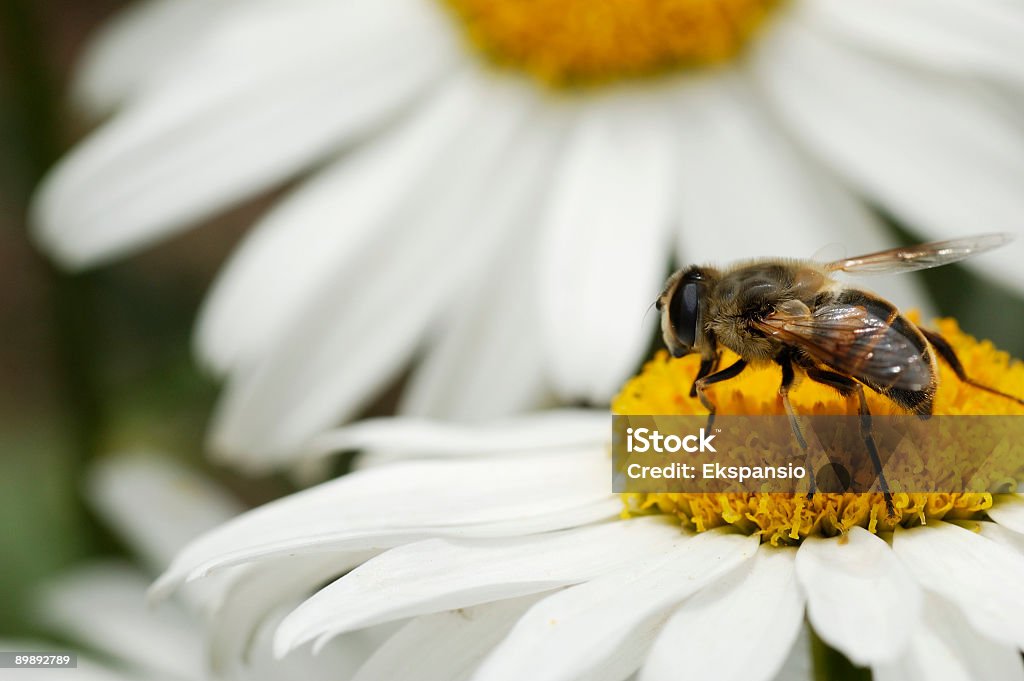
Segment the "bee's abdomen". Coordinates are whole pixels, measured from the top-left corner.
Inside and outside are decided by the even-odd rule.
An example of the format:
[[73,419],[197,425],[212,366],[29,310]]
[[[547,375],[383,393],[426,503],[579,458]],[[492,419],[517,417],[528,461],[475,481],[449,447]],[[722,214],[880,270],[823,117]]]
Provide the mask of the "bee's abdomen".
[[[934,357],[926,339],[917,327],[899,312],[895,305],[883,299],[859,290],[845,289],[833,295],[826,304],[834,303],[862,307],[873,317],[884,322],[889,328],[889,333],[878,338],[887,338],[894,334],[908,346],[906,351],[919,357],[927,372],[927,382],[919,387],[910,388],[880,381],[865,380],[862,376],[856,378],[903,408],[918,414],[930,414],[937,382],[934,366]],[[870,352],[870,347],[863,350]]]

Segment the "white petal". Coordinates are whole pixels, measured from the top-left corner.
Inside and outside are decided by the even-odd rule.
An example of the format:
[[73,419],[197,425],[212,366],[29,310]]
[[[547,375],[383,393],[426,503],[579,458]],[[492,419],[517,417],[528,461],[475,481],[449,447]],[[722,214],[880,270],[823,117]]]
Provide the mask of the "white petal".
[[506,536],[564,528],[612,517],[621,510],[621,501],[608,493],[608,462],[603,454],[590,449],[546,458],[528,459],[491,457],[484,460],[407,462],[357,472],[284,498],[236,518],[196,540],[186,547],[153,589],[155,595],[165,594],[187,578],[195,578],[217,568],[292,553],[388,547],[418,538],[452,536]]
[[508,631],[525,610],[537,599],[534,595],[484,605],[420,617],[411,621],[380,647],[354,677],[352,681],[460,681],[468,677],[482,658]]
[[1003,495],[995,497],[993,505],[987,512],[988,516],[1001,525],[1024,535],[1024,497],[1017,495]]
[[[211,481],[183,467],[170,458],[144,454],[123,454],[102,459],[91,469],[86,491],[90,504],[145,562],[155,574],[169,565],[176,554],[191,540],[242,512],[243,505]],[[202,611],[220,597],[230,575],[225,574],[199,584],[191,584],[181,593],[184,599],[195,611]]]
[[617,522],[552,534],[485,541],[429,540],[389,550],[316,593],[287,617],[278,630],[275,647],[281,655],[314,639],[321,643],[339,633],[395,619],[472,606],[579,583],[634,564],[648,556],[670,548],[679,538],[680,526],[667,524],[660,517]]
[[[406,228],[400,238],[380,240],[362,254],[361,260],[337,274],[317,294],[274,349],[255,370],[232,380],[222,401],[212,436],[213,447],[224,455],[244,458],[253,468],[286,461],[312,435],[354,414],[406,366],[427,328],[461,286],[472,285],[517,227],[517,208],[533,198],[532,173],[543,166],[549,151],[519,134],[528,124],[533,100],[518,96],[519,91],[495,91],[501,102],[482,102],[480,117],[462,130],[467,139],[452,149],[436,172],[450,172],[442,189],[418,207],[414,230]],[[492,179],[517,159],[527,162],[514,176],[496,183]]]
[[461,297],[447,317],[438,320],[425,358],[411,377],[402,394],[398,412],[413,415],[465,419],[485,419],[551,403],[537,301],[541,283],[536,272],[537,244],[541,234],[540,215],[555,163],[550,162],[561,151],[564,118],[557,109],[548,112],[525,132],[533,137],[532,142],[548,152],[548,161],[541,167],[520,168],[514,156],[495,182],[509,182],[521,173],[531,178],[533,196],[518,205],[519,220],[497,260],[476,275],[477,281],[457,292]]
[[195,44],[196,35],[216,22],[218,16],[234,4],[233,0],[146,0],[128,6],[103,25],[79,57],[73,84],[73,99],[94,117],[108,113],[138,91],[142,84],[158,74]]
[[538,406],[551,401],[545,373],[545,361],[536,300],[540,283],[534,271],[538,233],[536,216],[526,216],[525,221],[493,270],[467,291],[448,316],[439,322],[425,357],[404,388],[398,410],[403,414],[461,419],[488,419]]
[[101,563],[78,569],[47,585],[40,600],[41,616],[45,623],[77,641],[153,674],[186,679],[202,679],[204,671],[201,633],[190,618],[171,604],[157,610],[147,609],[145,598],[148,579],[136,570],[124,564]]
[[1024,678],[1024,664],[1018,651],[1011,646],[998,644],[980,635],[968,625],[957,609],[931,593],[925,600],[925,611],[921,622],[914,627],[909,651],[899,660],[872,669],[874,681],[930,681],[937,678],[946,681],[1019,681]]
[[[112,257],[181,229],[290,176],[372,126],[376,125],[450,67],[456,57],[450,36],[435,27],[440,19],[435,10],[417,2],[361,3],[310,3],[299,7],[274,2],[255,5],[246,20],[234,15],[221,31],[210,31],[202,48],[191,50],[187,62],[76,148],[48,175],[35,199],[32,214],[38,237],[49,251],[69,264],[81,265]],[[341,42],[334,28],[347,25],[353,39]],[[400,44],[401,50],[381,49]]]
[[[462,145],[466,126],[486,113],[486,85],[473,73],[452,77],[398,126],[305,183],[275,206],[242,242],[215,283],[201,313],[197,336],[198,353],[219,372],[254,363],[288,329],[316,295],[332,285],[338,274],[367,258],[367,250],[404,239],[411,230],[408,220],[452,178],[452,148]],[[280,277],[281,269],[288,269],[288,277]]]
[[[519,621],[510,634],[487,659],[474,677],[475,681],[521,680],[548,681],[583,678],[626,678],[641,662],[651,639],[673,606],[753,556],[757,549],[759,539],[712,531],[689,538],[680,537],[678,546],[642,561],[635,566],[559,592],[536,605]],[[634,639],[637,632],[645,635]]]
[[519,294],[530,279],[513,277],[493,282],[495,289],[487,288],[463,306],[449,319],[402,391],[398,414],[465,420],[483,420],[554,403],[545,372],[545,360],[534,301]]
[[643,312],[658,294],[667,270],[666,251],[668,228],[674,217],[671,194],[675,189],[674,154],[670,146],[671,132],[661,100],[635,97],[590,101],[580,112],[564,163],[555,179],[543,224],[546,239],[541,252],[539,300],[549,371],[563,397],[588,399],[599,404],[606,403],[640,361],[655,320],[649,316],[645,326]]
[[[1024,193],[1020,192],[1018,178],[1024,177],[1024,138],[1011,112],[987,99],[981,85],[888,62],[828,41],[793,21],[783,21],[759,43],[754,66],[768,96],[792,130],[836,170],[902,220],[926,234],[944,239],[980,231],[1024,232]],[[971,260],[980,272],[1024,288],[1024,269],[1019,268],[1020,244]]]
[[815,681],[810,632],[805,624],[799,628],[797,637],[786,658],[782,667],[772,681]]
[[258,631],[276,609],[286,603],[307,595],[312,588],[349,570],[373,556],[375,552],[292,555],[245,568],[233,580],[214,609],[209,636],[209,650],[213,670],[222,673],[235,665],[248,661],[252,644]]
[[894,660],[906,647],[912,630],[920,615],[921,603],[920,590],[885,541],[861,528],[854,528],[842,539],[809,538],[800,546],[796,561],[797,574],[807,594],[808,617],[813,628],[826,643],[842,652],[855,664],[861,666]]
[[973,521],[969,520],[955,523],[973,532],[978,532],[982,536],[995,542],[1000,543],[1014,550],[1024,556],[1024,535],[1009,529],[1002,525],[996,523],[979,521]]
[[893,540],[893,550],[921,585],[939,594],[957,605],[966,621],[978,632],[995,640],[1024,649],[1024,591],[1020,583],[1020,575],[1024,573],[1024,557],[1014,550],[955,525],[933,521],[928,526],[896,531]]
[[[747,74],[726,72],[686,82],[677,96],[675,121],[679,138],[679,230],[677,259],[680,264],[714,262],[723,258],[738,259],[772,256],[809,258],[828,244],[839,244],[847,256],[893,247],[892,236],[874,215],[832,173],[802,151],[777,122],[763,98],[752,88]],[[925,299],[913,277],[872,277],[869,287],[904,306],[922,307]]]
[[640,681],[654,681],[678,677],[683,674],[694,679],[769,681],[779,672],[802,627],[804,598],[797,582],[793,564],[796,550],[773,550],[768,548],[759,551],[753,560],[685,601],[660,631],[640,675]]
[[97,463],[90,472],[87,491],[90,505],[100,513],[107,525],[113,528],[156,570],[165,568],[181,548],[196,536],[225,522],[243,510],[242,505],[215,484],[175,463],[172,459],[148,455],[119,455],[106,458]]
[[914,60],[922,64],[961,72],[968,75],[984,75],[1020,85],[1024,83],[1024,49],[1019,38],[1024,32],[1024,14],[1019,7],[974,0],[864,0],[855,4],[838,0],[813,0],[796,5],[808,21],[872,50],[886,51],[895,57]]
[[392,636],[404,623],[389,624],[353,632],[334,639],[329,644],[315,651],[309,648],[295,651],[284,659],[274,656],[272,644],[273,633],[282,616],[295,602],[283,605],[260,627],[250,645],[250,655],[244,663],[227,671],[223,678],[250,681],[329,681],[348,680],[367,661],[371,654]]
[[[664,621],[664,614],[649,618],[640,623],[630,631],[619,641],[614,655],[603,664],[586,672],[584,676],[578,677],[587,681],[637,681],[637,670],[643,662]],[[478,678],[487,678],[485,675]]]
[[350,449],[382,449],[395,458],[467,456],[504,452],[535,453],[543,454],[565,446],[593,445],[597,451],[609,441],[611,423],[609,411],[601,410],[565,410],[546,411],[471,424],[454,424],[408,417],[392,417],[363,420],[319,435],[311,441],[308,451],[310,455]]

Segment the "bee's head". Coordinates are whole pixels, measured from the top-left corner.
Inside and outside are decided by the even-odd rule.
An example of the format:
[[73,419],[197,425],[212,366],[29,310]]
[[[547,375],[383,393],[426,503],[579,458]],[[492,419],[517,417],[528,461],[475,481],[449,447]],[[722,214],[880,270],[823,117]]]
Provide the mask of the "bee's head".
[[710,288],[717,276],[716,272],[709,268],[693,266],[678,271],[669,278],[663,291],[657,301],[656,306],[661,314],[661,327],[665,344],[674,357],[680,357],[700,350],[706,341],[704,329],[702,325]]

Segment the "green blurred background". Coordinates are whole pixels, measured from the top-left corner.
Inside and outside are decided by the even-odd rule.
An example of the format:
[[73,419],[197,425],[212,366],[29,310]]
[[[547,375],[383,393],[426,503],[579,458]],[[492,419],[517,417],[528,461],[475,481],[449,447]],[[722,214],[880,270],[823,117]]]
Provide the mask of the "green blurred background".
[[[207,285],[245,226],[259,212],[259,205],[249,205],[219,219],[211,229],[197,230],[122,263],[81,274],[61,273],[35,251],[27,235],[26,208],[33,186],[60,153],[85,131],[63,95],[75,56],[89,32],[125,3],[110,0],[45,1],[0,0],[0,638],[34,634],[29,607],[33,585],[86,556],[122,550],[80,503],[80,481],[89,460],[105,453],[136,450],[168,452],[203,467],[202,443],[205,424],[217,387],[200,373],[191,358],[191,324]],[[206,468],[254,504],[290,489],[285,480],[244,480]]]
[[[109,452],[139,450],[168,452],[201,467],[254,504],[292,489],[284,478],[243,479],[203,462],[203,432],[217,387],[200,373],[191,358],[191,326],[206,287],[240,234],[259,212],[266,196],[219,218],[213,226],[185,234],[129,260],[83,274],[61,273],[34,251],[26,233],[25,212],[32,187],[57,156],[85,131],[63,96],[73,60],[88,33],[123,4],[112,0],[0,0],[0,307],[0,637],[35,634],[28,607],[33,585],[86,556],[122,550],[90,516],[79,500],[80,481],[89,460]],[[1024,300],[982,281],[959,267],[925,273],[940,312],[958,317],[967,331],[992,340],[1018,356],[1024,356]],[[912,233],[894,226],[894,242],[918,242]],[[387,399],[374,410],[387,411]]]

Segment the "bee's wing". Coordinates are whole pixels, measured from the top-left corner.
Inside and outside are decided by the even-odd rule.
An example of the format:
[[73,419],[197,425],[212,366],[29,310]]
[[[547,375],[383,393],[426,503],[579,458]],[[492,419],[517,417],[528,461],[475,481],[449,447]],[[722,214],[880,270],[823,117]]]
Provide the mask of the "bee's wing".
[[836,371],[872,386],[922,390],[930,384],[932,376],[929,359],[924,355],[920,339],[912,338],[864,306],[848,304],[824,305],[808,315],[791,315],[776,313],[763,320],[753,322],[754,326],[763,332],[802,349],[816,361]]
[[827,271],[840,271],[856,274],[879,274],[907,272],[935,267],[959,261],[977,254],[1003,246],[1013,240],[1014,235],[1007,233],[993,233],[940,242],[897,248],[835,261],[824,266]]

